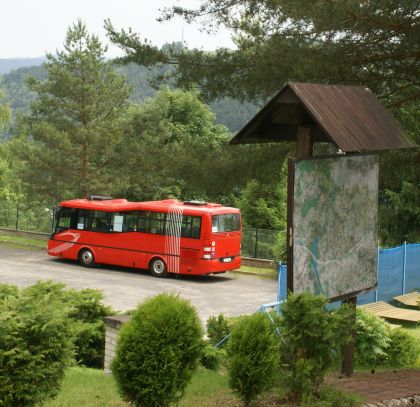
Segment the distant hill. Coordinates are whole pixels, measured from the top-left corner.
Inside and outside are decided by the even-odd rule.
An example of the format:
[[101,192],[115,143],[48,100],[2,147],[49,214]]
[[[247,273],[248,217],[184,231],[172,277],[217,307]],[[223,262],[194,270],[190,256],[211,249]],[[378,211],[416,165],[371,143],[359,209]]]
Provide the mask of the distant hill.
[[[11,60],[0,59],[0,70],[6,67],[6,61],[10,61],[10,67],[12,63],[16,65],[7,73],[3,73],[0,77],[0,88],[4,93],[4,97],[2,101],[9,104],[15,113],[18,111],[28,112],[30,108],[30,104],[36,95],[27,88],[25,80],[29,76],[33,76],[40,80],[46,79],[47,74],[42,64],[45,60],[44,58],[33,58],[31,59],[9,59]],[[242,103],[236,100],[229,98],[221,98],[210,103],[210,108],[216,115],[217,121],[227,127],[233,134],[237,131],[254,115],[257,110],[257,106],[252,103]],[[149,80],[151,73],[149,69],[145,67],[130,63],[131,64],[115,67],[118,71],[126,76],[128,82],[132,87],[131,101],[135,103],[140,103],[146,99],[151,97],[156,93],[156,89],[150,85]],[[30,66],[23,64],[32,62]]]
[[20,68],[41,65],[45,61],[45,57],[35,57],[33,58],[14,58],[4,59],[0,58],[0,74],[6,74],[13,70]]

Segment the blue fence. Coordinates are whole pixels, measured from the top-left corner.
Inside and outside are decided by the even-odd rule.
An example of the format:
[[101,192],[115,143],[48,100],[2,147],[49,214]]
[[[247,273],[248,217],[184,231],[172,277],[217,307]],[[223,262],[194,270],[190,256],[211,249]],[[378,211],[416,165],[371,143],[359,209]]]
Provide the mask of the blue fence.
[[[401,246],[389,249],[378,249],[378,261],[377,266],[378,282],[377,289],[358,295],[357,303],[360,305],[380,301],[390,301],[393,297],[420,289],[420,244],[407,244],[405,243]],[[287,294],[287,266],[280,263],[278,271],[278,284],[277,301],[285,300]]]

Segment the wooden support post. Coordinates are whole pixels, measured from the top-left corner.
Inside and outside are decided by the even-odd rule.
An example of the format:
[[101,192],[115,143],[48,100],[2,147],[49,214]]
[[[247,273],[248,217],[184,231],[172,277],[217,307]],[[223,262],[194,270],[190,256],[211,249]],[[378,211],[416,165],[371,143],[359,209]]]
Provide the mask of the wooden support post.
[[313,141],[311,135],[311,129],[304,127],[298,127],[297,133],[296,156],[297,159],[302,159],[312,157],[313,151]]
[[[287,288],[288,292],[293,292],[293,212],[294,204],[293,200],[294,190],[294,174],[293,161],[289,159],[288,170],[288,191],[287,214]],[[313,141],[311,135],[311,128],[303,127],[298,127],[297,134],[296,151],[295,155],[297,159],[312,158],[313,150]]]
[[356,332],[355,328],[356,324],[356,316],[357,296],[353,296],[343,300],[342,304],[347,304],[351,307],[350,326],[350,330],[349,334],[351,339],[346,344],[341,347],[341,373],[349,378],[353,374],[354,370],[355,341]]

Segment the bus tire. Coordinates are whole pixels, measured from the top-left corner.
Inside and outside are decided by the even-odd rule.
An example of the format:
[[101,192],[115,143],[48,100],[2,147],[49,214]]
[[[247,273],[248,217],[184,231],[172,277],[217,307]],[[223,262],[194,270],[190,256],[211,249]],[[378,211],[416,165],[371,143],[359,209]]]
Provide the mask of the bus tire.
[[150,263],[149,268],[149,270],[152,276],[162,278],[167,276],[168,274],[167,267],[163,259],[158,258],[154,258]]
[[95,259],[93,254],[91,250],[87,249],[83,249],[79,252],[78,259],[80,264],[85,267],[94,267],[95,265]]

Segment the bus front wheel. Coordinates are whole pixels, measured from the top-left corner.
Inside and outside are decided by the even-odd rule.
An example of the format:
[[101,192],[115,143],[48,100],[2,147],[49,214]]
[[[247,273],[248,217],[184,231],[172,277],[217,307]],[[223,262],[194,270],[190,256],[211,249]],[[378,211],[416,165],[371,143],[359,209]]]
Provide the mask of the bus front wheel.
[[158,258],[156,258],[151,261],[149,268],[150,273],[155,277],[166,277],[168,274],[167,268],[165,263],[162,259]]
[[79,252],[79,254],[78,258],[80,264],[86,267],[92,267],[95,265],[95,261],[93,253],[88,249],[84,249]]

